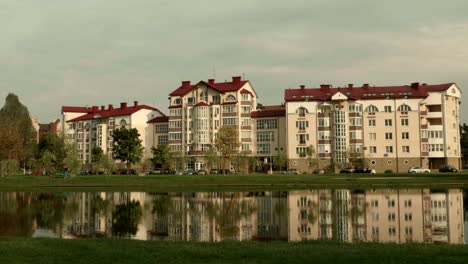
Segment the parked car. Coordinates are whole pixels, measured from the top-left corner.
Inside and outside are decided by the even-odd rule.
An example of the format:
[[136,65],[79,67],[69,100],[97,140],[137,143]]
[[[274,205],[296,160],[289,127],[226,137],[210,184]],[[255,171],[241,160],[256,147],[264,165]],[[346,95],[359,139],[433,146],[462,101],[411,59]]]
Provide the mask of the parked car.
[[203,170],[198,170],[197,173],[199,175],[204,175],[207,173]]
[[354,173],[367,173],[374,174],[376,173],[375,169],[367,168],[356,168],[358,169],[354,169]]
[[180,170],[173,171],[173,174],[176,175],[183,175],[184,173],[184,172]]
[[186,172],[187,175],[191,175],[196,174],[196,171],[192,169],[187,169]]
[[114,171],[113,170],[112,174],[117,175],[138,175],[138,172],[134,169],[119,169]]
[[340,173],[353,173],[354,172],[354,168],[344,168],[340,170]]
[[211,169],[210,172],[210,174],[217,174],[220,172],[216,169]]
[[444,166],[440,168],[439,167],[439,172],[458,172],[458,169],[451,165],[446,165]]
[[432,170],[420,167],[410,167],[408,171],[410,173],[430,173],[431,171]]
[[300,174],[299,170],[295,169],[296,168],[292,168],[290,169],[286,170],[288,171],[283,171],[282,174]]
[[313,174],[323,174],[326,172],[322,169],[314,169],[313,172]]

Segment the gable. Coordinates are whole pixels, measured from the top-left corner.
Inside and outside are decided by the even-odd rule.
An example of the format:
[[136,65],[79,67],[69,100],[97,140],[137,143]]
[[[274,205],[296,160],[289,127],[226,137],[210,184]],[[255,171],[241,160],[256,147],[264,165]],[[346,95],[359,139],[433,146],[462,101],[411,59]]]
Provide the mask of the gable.
[[331,98],[331,100],[348,100],[348,97],[342,93],[340,92],[338,92],[334,94]]

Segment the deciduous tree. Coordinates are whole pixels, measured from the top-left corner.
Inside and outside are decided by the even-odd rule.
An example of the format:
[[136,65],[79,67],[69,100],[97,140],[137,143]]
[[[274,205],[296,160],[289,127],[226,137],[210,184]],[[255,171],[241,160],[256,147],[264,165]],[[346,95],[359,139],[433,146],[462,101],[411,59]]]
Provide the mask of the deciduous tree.
[[238,132],[236,128],[232,126],[222,126],[219,130],[216,137],[215,142],[215,146],[220,155],[222,159],[223,167],[223,174],[225,170],[227,163],[231,161],[233,156],[237,154],[239,151],[240,142],[239,141]]
[[143,150],[142,141],[139,137],[140,135],[136,128],[129,129],[123,128],[114,130],[113,137],[113,160],[119,160],[126,163],[129,170],[132,164],[140,162],[143,156]]

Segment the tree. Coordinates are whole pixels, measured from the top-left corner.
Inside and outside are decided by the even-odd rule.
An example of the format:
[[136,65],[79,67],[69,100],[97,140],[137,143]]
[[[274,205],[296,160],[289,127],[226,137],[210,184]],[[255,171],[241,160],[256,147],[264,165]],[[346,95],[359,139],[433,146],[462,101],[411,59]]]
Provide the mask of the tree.
[[63,160],[63,166],[68,169],[69,172],[73,174],[78,174],[79,170],[81,166],[81,161],[80,163],[78,151],[76,144],[69,143],[65,143],[65,156]]
[[46,151],[54,155],[54,167],[57,171],[61,171],[64,166],[64,160],[66,156],[65,140],[60,136],[52,134],[47,134],[40,140],[37,146],[37,150],[36,157],[39,161]]
[[141,137],[136,128],[128,129],[123,128],[114,130],[113,137],[113,160],[119,160],[126,163],[127,169],[131,169],[131,164],[134,164],[140,162],[143,156],[143,151],[142,140],[138,137]]
[[56,168],[55,164],[56,160],[56,156],[51,152],[47,150],[46,149],[39,160],[38,160],[40,168],[45,172],[48,173],[54,173]]
[[239,141],[238,132],[236,128],[231,126],[222,126],[219,130],[216,137],[215,142],[215,146],[220,155],[222,159],[223,169],[223,173],[224,173],[227,163],[232,160],[232,156],[236,155],[239,151],[240,142]]
[[318,165],[317,154],[314,146],[312,145],[310,145],[310,146],[306,148],[306,154],[308,162],[309,168],[313,168],[317,169]]
[[138,225],[143,213],[142,208],[139,201],[133,201],[122,204],[116,206],[112,213],[112,226],[111,231],[113,235],[120,237],[128,235],[135,235],[138,230]]
[[91,151],[92,157],[91,159],[93,163],[97,163],[101,158],[102,160],[102,156],[104,156],[103,150],[99,147],[98,146],[94,146]]
[[468,125],[465,123],[462,124],[464,125],[460,125],[460,140],[461,150],[461,154],[463,161],[463,167],[467,158],[468,160]]
[[168,145],[158,145],[155,149],[155,147],[150,148],[153,155],[153,157],[151,160],[155,168],[166,168],[170,166],[169,162],[170,162],[173,157],[173,156]]
[[281,169],[279,170],[283,170],[284,166],[285,168],[287,164],[287,156],[285,152],[278,152],[276,156],[273,157],[273,163],[275,167]]
[[364,160],[364,152],[362,151],[357,151],[354,149],[348,149],[347,153],[347,157],[349,162],[350,167],[354,167],[361,168],[367,167]]
[[23,105],[21,103],[17,95],[10,93],[6,97],[4,106],[0,110],[0,124],[4,128],[0,130],[0,138],[7,137],[9,145],[1,145],[0,156],[6,156],[24,163],[33,156],[33,150],[36,143],[37,134],[32,124],[28,109]]
[[211,146],[207,152],[206,151],[205,158],[208,171],[209,170],[217,168],[219,165],[219,157],[215,147]]

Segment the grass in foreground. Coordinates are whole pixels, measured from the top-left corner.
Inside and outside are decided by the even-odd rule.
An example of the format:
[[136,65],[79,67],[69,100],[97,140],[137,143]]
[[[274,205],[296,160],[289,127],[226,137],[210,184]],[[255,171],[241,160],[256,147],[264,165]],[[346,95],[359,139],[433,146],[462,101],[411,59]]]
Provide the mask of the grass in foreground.
[[153,189],[171,191],[183,190],[190,191],[232,190],[279,189],[283,190],[307,188],[418,188],[426,187],[431,188],[468,188],[468,174],[464,173],[457,174],[430,174],[426,175],[404,174],[387,174],[361,175],[357,174],[319,175],[283,175],[279,174],[273,175],[260,174],[242,175],[185,175],[131,176],[105,175],[77,176],[67,180],[62,177],[34,176],[16,176],[0,178],[0,190],[44,190],[51,189],[83,190],[125,190],[144,191]]
[[325,242],[304,242],[298,243],[276,242],[230,242],[214,243],[143,241],[119,240],[67,240],[45,239],[0,238],[0,263],[108,263],[116,264],[121,263],[362,263],[468,263],[468,246],[458,245],[408,244],[403,245],[391,244],[378,244],[370,243],[356,244]]

